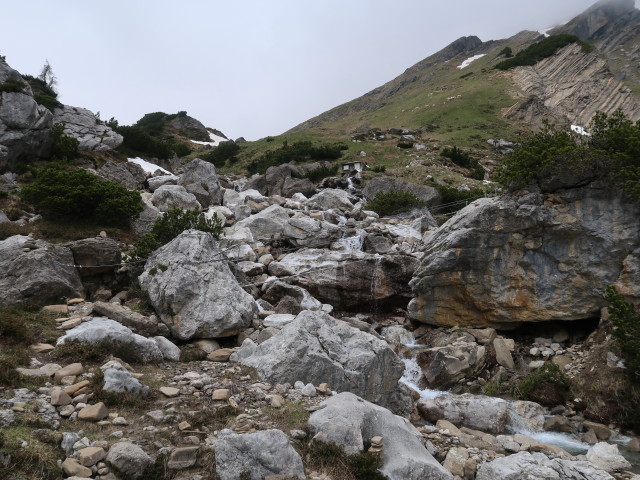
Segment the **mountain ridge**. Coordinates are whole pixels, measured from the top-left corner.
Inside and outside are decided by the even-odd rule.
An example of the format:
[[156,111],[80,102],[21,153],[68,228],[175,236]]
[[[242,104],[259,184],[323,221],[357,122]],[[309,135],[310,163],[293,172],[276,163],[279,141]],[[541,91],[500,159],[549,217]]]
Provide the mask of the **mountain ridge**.
[[[459,38],[441,50],[410,67],[393,79],[355,99],[333,108],[297,125],[286,133],[300,132],[316,129],[329,130],[333,129],[342,134],[348,133],[361,125],[370,125],[383,128],[392,127],[381,120],[383,108],[401,102],[408,107],[394,114],[395,126],[410,128],[419,128],[418,119],[410,110],[419,110],[425,88],[435,92],[441,89],[453,89],[463,77],[449,65],[464,55],[471,57],[478,55],[486,55],[483,59],[474,62],[459,73],[478,76],[478,72],[488,76],[496,61],[505,57],[504,50],[508,46],[514,54],[545,37],[540,32],[522,31],[508,38],[483,42],[477,36],[467,36]],[[597,83],[606,85],[611,95],[621,95],[635,98],[640,92],[640,11],[635,8],[633,0],[603,0],[596,3],[584,12],[565,24],[549,31],[553,34],[567,33],[575,35],[582,40],[591,42],[595,50],[594,55],[605,61],[598,69]],[[625,113],[636,120],[635,103],[610,99],[604,99],[590,88],[594,96],[587,99],[594,106],[582,105],[577,115],[574,111],[562,112],[556,107],[563,102],[549,103],[548,98],[542,98],[539,103],[546,104],[532,122],[524,122],[533,126],[540,124],[542,115],[564,123],[582,123],[586,125],[597,109],[613,107],[628,103]],[[511,97],[511,105],[501,105],[501,113],[496,115],[498,121],[504,120],[525,119],[513,115],[513,111],[521,101],[529,102],[534,89],[511,71],[503,80],[507,81],[502,95],[503,101],[508,103]],[[583,55],[584,64],[572,64],[573,76],[578,76],[580,68],[587,70],[593,68],[594,59]],[[556,90],[555,96],[567,86],[562,84],[550,86],[547,81],[546,89]],[[511,117],[501,117],[506,112],[511,113]],[[603,79],[608,70],[611,78]],[[618,88],[611,88],[611,84],[620,84]],[[490,84],[494,79],[487,79]]]

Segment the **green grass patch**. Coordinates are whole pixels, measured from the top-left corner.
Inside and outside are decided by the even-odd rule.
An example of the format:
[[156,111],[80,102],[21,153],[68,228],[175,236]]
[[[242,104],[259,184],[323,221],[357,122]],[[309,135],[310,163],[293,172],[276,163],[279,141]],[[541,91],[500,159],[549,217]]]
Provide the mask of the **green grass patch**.
[[0,452],[5,458],[9,458],[8,464],[0,463],[0,478],[7,480],[63,480],[63,473],[57,463],[58,459],[64,458],[64,454],[58,446],[43,441],[36,436],[33,428],[12,425],[7,427],[3,427],[0,431]]

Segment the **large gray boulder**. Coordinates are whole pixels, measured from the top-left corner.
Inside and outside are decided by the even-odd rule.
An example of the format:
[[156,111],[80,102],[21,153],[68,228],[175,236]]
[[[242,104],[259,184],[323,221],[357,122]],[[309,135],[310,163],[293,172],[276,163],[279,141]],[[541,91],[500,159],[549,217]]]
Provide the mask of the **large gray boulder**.
[[425,202],[429,206],[438,206],[441,202],[441,195],[435,188],[425,185],[409,183],[399,179],[385,176],[379,176],[372,179],[367,183],[362,192],[366,199],[372,201],[378,193],[388,193],[394,191],[402,191],[411,193]]
[[97,170],[98,176],[106,180],[114,181],[122,185],[131,190],[142,190],[146,179],[147,175],[140,165],[132,162],[125,162],[117,163],[110,160]]
[[110,448],[105,461],[112,466],[122,477],[134,480],[140,477],[144,474],[145,470],[152,466],[154,462],[152,458],[142,450],[143,449],[136,444],[124,441],[113,444]]
[[336,444],[346,453],[350,455],[364,451],[365,443],[369,443],[372,437],[381,436],[383,440],[383,464],[379,471],[391,480],[452,479],[452,475],[434,459],[424,446],[420,432],[406,419],[396,415],[384,408],[364,400],[351,393],[344,392],[330,398],[321,403],[324,408],[315,412],[310,416],[308,424],[316,439]]
[[312,206],[320,210],[339,209],[349,211],[353,209],[354,205],[352,202],[352,196],[344,190],[338,189],[327,188],[310,197],[308,203]]
[[640,205],[619,192],[593,183],[587,187],[561,191],[554,194],[509,194],[501,197],[477,200],[424,239],[429,248],[411,284],[416,296],[408,306],[411,319],[431,324],[484,326],[555,320],[573,320],[599,317],[600,309],[607,304],[602,295],[605,286],[614,285],[624,296],[640,301]]
[[236,434],[232,430],[226,429],[218,433],[218,439],[214,445],[216,461],[216,472],[221,480],[236,480],[242,478],[254,480],[260,480],[272,475],[277,478],[302,479],[306,478],[302,461],[299,455],[291,445],[287,436],[281,430],[266,430],[248,434]]
[[323,249],[305,249],[288,254],[279,261],[270,263],[268,269],[270,274],[279,277],[290,277],[287,282],[303,287],[319,300],[345,310],[365,309],[375,311],[389,310],[399,306],[404,307],[411,298],[408,283],[419,263],[415,257],[407,255],[388,255],[384,256],[369,254],[359,251],[331,251]]
[[139,380],[132,376],[130,372],[124,369],[108,368],[104,370],[103,377],[103,384],[102,389],[107,392],[128,393],[132,395],[143,396],[147,394],[149,390],[148,386],[142,384]]
[[45,107],[37,104],[33,98],[31,89],[23,80],[20,73],[10,67],[4,60],[0,60],[0,85],[9,80],[24,82],[23,93],[17,92],[3,92],[0,96],[0,172],[12,169],[19,161],[29,161],[36,157],[48,157],[51,151],[52,142],[51,135],[51,128],[53,124],[53,114]]
[[43,306],[50,303],[59,302],[61,298],[70,298],[82,296],[83,292],[83,287],[77,271],[74,267],[74,259],[70,249],[52,245],[44,241],[21,235],[16,235],[0,241],[0,305],[12,305],[29,303]]
[[71,242],[66,245],[71,251],[76,265],[81,265],[79,272],[82,277],[86,277],[104,274],[115,274],[115,270],[120,267],[121,259],[121,252],[118,244],[114,239],[99,237],[94,237]]
[[151,200],[154,206],[158,208],[162,212],[167,212],[175,208],[179,208],[183,210],[201,210],[201,205],[194,194],[188,192],[183,186],[177,185],[164,185],[155,190]]
[[184,232],[154,253],[146,262],[144,272],[139,278],[142,288],[148,293],[150,301],[160,318],[169,328],[174,336],[182,340],[194,338],[212,338],[236,335],[243,329],[249,326],[257,310],[253,297],[243,290],[225,262],[223,254],[214,238],[210,234],[192,230]]
[[66,331],[65,335],[58,339],[57,345],[61,345],[75,341],[88,344],[95,344],[106,342],[114,345],[114,353],[117,357],[117,348],[126,349],[127,352],[136,356],[142,362],[157,362],[162,360],[163,356],[155,341],[134,333],[128,328],[121,324],[113,320],[100,317],[94,317],[92,319]]
[[494,460],[480,465],[477,472],[476,480],[519,480],[523,479],[534,480],[614,480],[612,476],[605,471],[598,468],[588,461],[575,461],[560,459],[551,459],[542,453],[519,452],[519,453]]
[[398,387],[398,382],[404,371],[404,364],[384,341],[350,326],[346,323],[336,319],[323,312],[311,311],[303,311],[290,323],[286,325],[275,335],[259,345],[247,339],[238,351],[232,355],[231,359],[245,365],[254,367],[262,378],[273,383],[295,382],[299,380],[316,385],[327,382],[334,390],[352,392],[370,401],[384,405],[391,403]]
[[231,233],[246,228],[250,230],[255,240],[264,239],[270,239],[277,234],[281,234],[287,237],[293,233],[289,223],[289,210],[282,207],[276,204],[269,207],[249,217],[237,222],[231,229]]
[[106,125],[93,113],[87,109],[65,105],[54,110],[54,123],[60,123],[64,125],[63,134],[76,139],[79,141],[78,149],[82,151],[107,151],[112,150],[121,145],[123,141],[123,137]]
[[202,206],[202,208],[206,208],[211,205],[221,205],[223,194],[216,172],[215,166],[211,163],[198,158],[196,158],[184,166],[184,172],[178,179],[177,183],[185,188],[189,192],[193,193]]
[[417,405],[418,410],[425,419],[434,423],[441,419],[447,420],[459,427],[465,427],[491,433],[512,433],[524,428],[528,431],[540,431],[544,423],[543,407],[533,402],[521,401],[510,402],[500,398],[468,394],[459,395],[446,393],[431,398],[422,398]]

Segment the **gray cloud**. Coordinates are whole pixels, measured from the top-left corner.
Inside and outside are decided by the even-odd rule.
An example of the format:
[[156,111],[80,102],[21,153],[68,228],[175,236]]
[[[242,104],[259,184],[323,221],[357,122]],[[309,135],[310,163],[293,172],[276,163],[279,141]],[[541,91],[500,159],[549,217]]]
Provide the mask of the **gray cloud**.
[[293,0],[184,1],[149,0],[98,2],[33,0],[29,2],[13,2],[2,7],[3,26],[0,30],[0,51],[11,65],[23,73],[37,74],[47,58],[57,77],[62,102],[99,111],[104,120],[114,115],[122,124],[130,124],[147,112],[188,110],[189,114],[233,137],[244,136],[250,140],[280,133],[313,116],[374,89],[461,36],[476,35],[483,40],[506,38],[524,29],[537,30],[568,20],[592,5],[592,0],[538,0],[534,2],[515,2],[511,0],[460,0],[453,2],[402,0],[391,4],[381,0],[327,0],[316,2]]

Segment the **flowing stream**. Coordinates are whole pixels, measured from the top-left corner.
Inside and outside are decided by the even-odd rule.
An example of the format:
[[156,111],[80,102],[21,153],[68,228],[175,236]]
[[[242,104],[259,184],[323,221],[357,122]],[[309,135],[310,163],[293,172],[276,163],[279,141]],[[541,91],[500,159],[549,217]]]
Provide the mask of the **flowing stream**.
[[[581,441],[574,436],[567,433],[540,431],[532,431],[525,421],[523,420],[513,408],[508,408],[510,429],[512,434],[520,433],[528,436],[541,443],[553,445],[560,447],[564,449],[573,455],[585,454],[590,447],[590,445]],[[400,381],[412,389],[418,392],[422,399],[432,399],[440,395],[447,394],[451,394],[449,392],[424,388],[420,388],[423,373],[413,354],[411,357],[403,359],[405,366],[405,370],[403,376]],[[407,341],[403,344],[410,352],[416,348],[415,340],[410,332],[408,332]],[[629,460],[637,464],[638,458]]]

